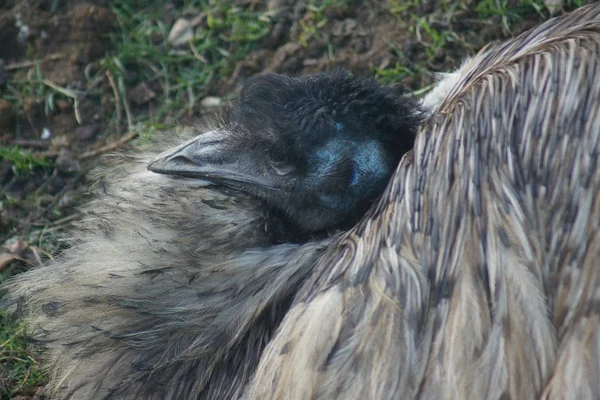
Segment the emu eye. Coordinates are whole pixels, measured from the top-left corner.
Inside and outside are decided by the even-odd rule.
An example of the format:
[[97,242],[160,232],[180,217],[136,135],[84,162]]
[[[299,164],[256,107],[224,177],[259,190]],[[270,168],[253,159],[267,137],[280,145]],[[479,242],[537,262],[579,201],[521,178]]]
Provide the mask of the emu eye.
[[269,161],[270,165],[278,175],[283,176],[287,175],[293,171],[294,170],[294,166],[282,161],[271,161],[273,160]]

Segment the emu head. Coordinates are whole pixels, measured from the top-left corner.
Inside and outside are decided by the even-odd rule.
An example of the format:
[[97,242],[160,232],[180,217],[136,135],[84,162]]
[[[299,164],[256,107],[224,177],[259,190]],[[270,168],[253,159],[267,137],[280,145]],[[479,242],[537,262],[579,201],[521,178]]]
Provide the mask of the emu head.
[[383,190],[402,156],[412,148],[415,134],[421,118],[421,111],[417,102],[404,94],[400,86],[384,87],[371,79],[353,76],[342,70],[296,78],[273,74],[251,78],[242,91],[240,100],[230,109],[219,128],[202,134],[183,144],[160,155],[148,165],[149,170],[159,173],[202,179],[246,192],[261,199],[269,209],[275,210],[301,232],[315,232],[336,227],[346,227],[356,222]]

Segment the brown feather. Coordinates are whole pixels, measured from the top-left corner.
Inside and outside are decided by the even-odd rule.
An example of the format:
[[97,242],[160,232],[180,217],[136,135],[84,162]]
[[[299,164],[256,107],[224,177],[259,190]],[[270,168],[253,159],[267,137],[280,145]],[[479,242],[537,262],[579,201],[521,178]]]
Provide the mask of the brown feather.
[[[600,4],[594,4],[550,21],[506,43],[475,56],[458,74],[458,81],[419,132],[413,157],[405,157],[381,201],[362,222],[325,253],[262,357],[256,375],[246,393],[248,399],[519,399],[600,398],[600,349],[598,296],[600,289]],[[328,321],[329,331],[306,329],[318,321]]]

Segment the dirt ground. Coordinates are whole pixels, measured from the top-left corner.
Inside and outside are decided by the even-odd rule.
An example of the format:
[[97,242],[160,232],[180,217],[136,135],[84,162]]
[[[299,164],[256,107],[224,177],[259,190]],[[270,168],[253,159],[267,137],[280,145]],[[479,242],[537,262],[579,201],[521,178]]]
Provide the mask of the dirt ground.
[[[126,90],[126,102],[119,98],[110,74],[102,73],[103,64],[114,49],[112,34],[121,30],[110,0],[4,0],[0,5],[0,146],[5,149],[25,149],[35,160],[26,159],[22,168],[15,168],[16,159],[0,154],[0,269],[4,278],[43,261],[59,250],[61,233],[71,220],[77,217],[75,206],[86,200],[85,193],[89,183],[84,174],[98,162],[100,156],[122,146],[135,136],[126,118],[146,115],[165,101],[158,81],[142,82]],[[449,16],[439,10],[447,10],[449,1],[429,0],[414,2],[404,11],[401,6],[402,1],[345,1],[342,6],[326,8],[315,33],[306,38],[315,16],[309,6],[320,2],[272,0],[265,3],[253,0],[239,0],[232,2],[241,9],[280,9],[267,33],[241,61],[237,62],[228,76],[214,76],[209,83],[198,89],[202,97],[212,96],[220,98],[237,92],[248,77],[265,71],[296,75],[318,72],[340,65],[356,73],[376,75],[383,80],[399,80],[414,91],[433,83],[433,72],[450,70],[458,66],[463,58],[487,44],[524,31],[549,16],[547,12],[527,11],[510,24],[510,32],[501,16],[482,20],[478,2],[466,1]],[[163,23],[169,30],[182,14],[191,20],[200,14],[192,8],[186,9],[184,0],[162,1]],[[202,102],[198,102],[184,115],[174,119],[167,115],[162,126],[192,122],[206,112]],[[442,46],[434,47],[431,42],[440,39],[414,27],[419,18],[427,18],[429,27],[452,33]],[[157,34],[152,40],[158,51],[164,51],[167,38]],[[140,7],[149,1],[131,1],[131,8]],[[404,66],[413,73],[394,75],[393,70],[401,71]],[[520,1],[502,2],[517,7]],[[56,92],[64,94],[58,100],[52,97]]]

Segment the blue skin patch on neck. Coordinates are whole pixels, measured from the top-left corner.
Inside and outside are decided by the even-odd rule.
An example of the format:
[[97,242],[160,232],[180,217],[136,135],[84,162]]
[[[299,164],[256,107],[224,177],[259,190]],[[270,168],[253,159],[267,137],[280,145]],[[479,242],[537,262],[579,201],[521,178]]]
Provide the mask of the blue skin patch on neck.
[[[336,138],[328,142],[313,154],[313,164],[315,168],[314,175],[317,176],[317,185],[321,185],[322,179],[327,179],[328,172],[334,169],[342,160],[349,150],[353,152],[355,145],[353,142],[340,138]],[[355,200],[350,196],[343,196],[342,193],[318,193],[318,199],[328,208],[345,211],[354,207]],[[338,131],[342,124],[337,123]]]
[[[384,151],[376,141],[360,142],[353,141],[342,136],[331,140],[314,153],[314,164],[318,169],[315,173],[326,179],[328,170],[333,169],[349,152],[353,161],[354,168],[349,184],[349,191],[344,193],[322,193],[318,194],[319,199],[326,207],[342,211],[350,211],[357,203],[365,197],[370,197],[380,189],[383,181],[389,173],[390,164],[386,162]],[[344,127],[342,123],[336,123],[337,129],[341,134]]]
[[358,145],[353,157],[356,168],[353,173],[353,176],[350,185],[352,187],[363,185],[367,186],[370,181],[378,182],[385,177],[388,172],[388,167],[384,160],[384,155],[382,150],[378,143],[374,141],[371,141],[359,147]]
[[353,144],[345,140],[335,139],[330,141],[316,151],[313,156],[315,159],[315,165],[317,165],[320,171],[326,171],[334,168],[337,163],[339,163],[343,155],[344,150],[349,146],[353,146]]

